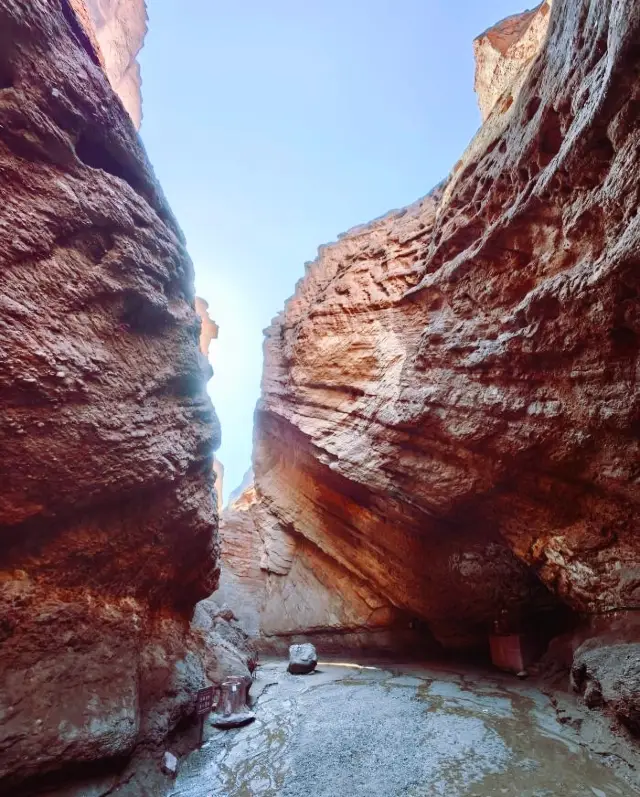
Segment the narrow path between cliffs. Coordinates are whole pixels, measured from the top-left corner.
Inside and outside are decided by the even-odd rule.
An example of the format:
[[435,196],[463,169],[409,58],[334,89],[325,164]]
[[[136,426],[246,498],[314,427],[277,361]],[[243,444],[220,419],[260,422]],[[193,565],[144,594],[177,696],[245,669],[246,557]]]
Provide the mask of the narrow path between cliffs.
[[316,673],[298,677],[287,673],[285,662],[264,662],[254,683],[256,722],[243,728],[221,731],[207,724],[204,746],[183,760],[172,794],[176,797],[403,797],[485,797],[496,795],[511,797],[612,797],[640,794],[582,746],[572,729],[559,722],[549,698],[531,684],[498,674],[488,676],[464,669],[410,665],[358,665],[345,662],[321,662]]

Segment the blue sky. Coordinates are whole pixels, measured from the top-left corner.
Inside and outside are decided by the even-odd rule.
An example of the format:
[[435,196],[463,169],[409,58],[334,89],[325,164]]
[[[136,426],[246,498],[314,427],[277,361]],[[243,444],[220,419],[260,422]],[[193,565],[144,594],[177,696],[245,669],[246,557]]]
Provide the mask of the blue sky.
[[253,409],[258,396],[262,364],[262,332],[290,296],[307,260],[315,259],[317,247],[354,225],[416,200],[447,175],[481,122],[473,90],[473,38],[501,18],[524,9],[513,0],[299,0],[148,0],[149,32],[141,55],[143,104],[142,137],[166,195],[186,235],[195,268],[197,292],[211,304],[211,314],[220,326],[220,339],[211,346],[215,374],[208,387],[222,423],[223,443],[218,454],[225,466],[225,496],[239,483],[251,459]]

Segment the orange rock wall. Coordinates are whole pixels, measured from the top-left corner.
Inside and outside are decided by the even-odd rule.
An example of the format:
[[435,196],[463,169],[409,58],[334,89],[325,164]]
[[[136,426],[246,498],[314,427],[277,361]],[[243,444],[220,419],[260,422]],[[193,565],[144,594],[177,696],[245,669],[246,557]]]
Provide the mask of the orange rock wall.
[[430,640],[423,636],[417,641],[407,618],[363,581],[356,580],[331,557],[326,555],[306,539],[283,528],[266,509],[258,497],[254,486],[250,485],[224,509],[220,526],[221,550],[221,574],[219,588],[213,597],[218,603],[228,605],[234,612],[243,628],[263,651],[285,653],[288,644],[311,637],[326,652],[356,648],[379,652],[397,650],[400,642],[415,649],[417,643],[424,647]]
[[[421,619],[445,646],[462,646],[484,639],[494,620],[506,609],[516,624],[538,623],[564,606],[586,614],[640,607],[638,453],[638,294],[639,198],[636,183],[640,155],[638,42],[640,18],[633,0],[554,0],[537,58],[528,44],[517,77],[508,85],[509,101],[488,108],[507,88],[487,80],[486,121],[445,185],[414,205],[350,232],[323,248],[266,334],[262,395],[256,415],[254,462],[257,497],[269,520],[309,543],[388,604]],[[545,11],[542,5],[513,36],[499,23],[507,55]],[[480,38],[480,49],[496,42],[492,31]]]

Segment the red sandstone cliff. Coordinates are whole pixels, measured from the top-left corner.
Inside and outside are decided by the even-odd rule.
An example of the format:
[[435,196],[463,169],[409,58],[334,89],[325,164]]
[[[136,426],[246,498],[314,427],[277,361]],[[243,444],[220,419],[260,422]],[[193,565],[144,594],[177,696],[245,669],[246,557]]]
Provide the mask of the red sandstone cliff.
[[[291,298],[266,333],[264,374],[255,435],[254,463],[261,529],[278,527],[384,602],[425,621],[437,640],[452,647],[484,639],[493,621],[506,607],[518,625],[564,607],[589,614],[640,608],[638,445],[639,400],[638,381],[640,200],[637,184],[640,153],[639,8],[633,0],[556,0],[549,16],[547,5],[484,34],[478,41],[481,104],[488,118],[444,187],[414,205],[347,233],[337,243],[322,247]],[[507,60],[486,70],[488,47],[494,47]],[[287,589],[307,589],[304,581]]]
[[303,536],[284,528],[258,497],[254,486],[250,485],[224,509],[220,525],[221,553],[221,574],[219,587],[214,597],[217,602],[231,607],[243,628],[264,651],[284,653],[289,644],[312,636],[325,653],[355,649],[379,652],[395,652],[401,644],[424,644],[410,629],[408,618],[363,580],[356,579],[332,557],[325,554]]
[[510,16],[493,26],[474,40],[474,51],[476,67],[474,86],[484,122],[500,98],[507,108],[511,101],[512,88],[519,86],[526,76],[527,69],[532,63],[538,53],[546,35],[549,19],[552,0],[545,0],[533,10]]
[[129,117],[114,95],[91,42],[69,3],[0,1],[0,186],[0,274],[0,483],[0,786],[13,795],[22,781],[82,764],[125,760],[139,743],[158,744],[193,705],[193,694],[220,665],[202,627],[189,629],[195,603],[212,592],[217,582],[217,515],[212,492],[212,456],[220,430],[204,384],[210,371],[198,349],[200,324],[194,309],[193,272],[182,235],[162,195]]

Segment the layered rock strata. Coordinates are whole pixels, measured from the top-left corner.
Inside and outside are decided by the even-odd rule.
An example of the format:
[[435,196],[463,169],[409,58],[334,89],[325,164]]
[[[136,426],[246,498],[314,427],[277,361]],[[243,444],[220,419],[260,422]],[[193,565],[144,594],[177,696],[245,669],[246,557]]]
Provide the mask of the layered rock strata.
[[12,794],[36,777],[127,758],[140,743],[157,744],[193,707],[193,693],[222,665],[205,631],[189,628],[194,605],[217,585],[217,517],[212,490],[212,456],[220,430],[204,384],[211,370],[197,348],[201,325],[194,309],[193,272],[182,235],[157,184],[132,123],[109,84],[96,53],[70,3],[0,1],[0,272],[0,483],[0,789]]
[[[497,617],[518,628],[535,626],[565,606],[580,614],[640,608],[638,401],[640,195],[636,185],[640,154],[639,9],[633,0],[555,0],[540,53],[532,59],[529,45],[519,73],[499,87],[500,99],[444,187],[409,207],[345,234],[337,243],[322,247],[282,312],[266,332],[264,372],[255,433],[254,467],[260,508],[268,517],[257,528],[283,527],[389,605],[426,621],[432,633],[446,646],[465,646],[485,637]],[[544,12],[544,5],[528,20],[525,33]]]
[[220,525],[221,553],[221,573],[219,589],[214,596],[215,600],[231,608],[241,625],[260,650],[272,653],[286,654],[290,644],[312,638],[324,652],[341,652],[352,648],[379,653],[398,652],[399,647],[425,649],[430,641],[422,632],[419,637],[414,623],[362,580],[357,579],[303,536],[283,528],[258,499],[254,485],[250,484],[223,512]]

